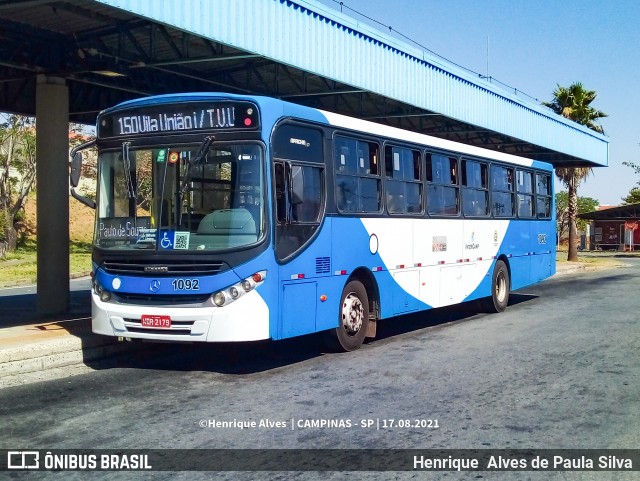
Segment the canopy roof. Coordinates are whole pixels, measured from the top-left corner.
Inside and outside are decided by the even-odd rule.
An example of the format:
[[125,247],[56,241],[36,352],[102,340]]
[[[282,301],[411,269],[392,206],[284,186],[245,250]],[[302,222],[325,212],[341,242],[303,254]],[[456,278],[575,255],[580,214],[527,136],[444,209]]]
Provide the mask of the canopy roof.
[[640,219],[640,204],[631,204],[627,205],[604,209],[579,215],[580,218],[590,220],[623,220]]
[[505,90],[482,78],[313,0],[184,0],[144,2],[133,0],[0,0],[0,110],[35,115],[35,84],[39,75],[59,77],[69,86],[71,121],[93,123],[98,112],[123,100],[159,93],[209,91],[266,95],[453,140],[565,166],[605,166],[608,162],[608,138],[558,115],[516,91]]

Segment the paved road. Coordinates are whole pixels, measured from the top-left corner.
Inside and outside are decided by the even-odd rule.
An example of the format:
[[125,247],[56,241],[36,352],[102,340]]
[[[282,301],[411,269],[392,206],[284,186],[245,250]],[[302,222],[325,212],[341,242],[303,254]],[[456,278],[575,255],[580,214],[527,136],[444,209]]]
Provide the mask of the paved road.
[[91,281],[89,277],[70,279],[69,312],[56,316],[44,316],[37,310],[37,286],[33,285],[0,288],[0,327],[8,327],[38,322],[79,318],[90,316],[90,305],[89,300],[91,285]]
[[[640,392],[640,325],[636,314],[640,309],[640,263],[631,259],[633,266],[550,280],[514,294],[507,312],[497,315],[475,314],[469,307],[444,309],[433,313],[397,318],[382,325],[382,337],[352,354],[324,354],[320,343],[310,337],[276,343],[196,346],[163,345],[137,356],[118,360],[117,365],[99,364],[95,372],[70,378],[0,390],[0,418],[5,446],[52,448],[548,448],[635,448],[639,446]],[[513,473],[349,473],[350,479],[638,479],[634,473]],[[345,473],[282,473],[278,474],[222,473],[214,479],[344,479]],[[437,420],[438,428],[365,429],[356,425],[362,419]],[[200,427],[201,421],[258,421],[266,419],[286,423],[286,428],[241,429]],[[351,421],[353,427],[317,428],[304,426],[304,420]],[[93,473],[91,479],[152,479],[112,473]],[[171,479],[212,479],[211,474],[181,473]],[[82,473],[66,473],[65,479],[86,479]],[[169,479],[170,473],[155,473],[154,479]],[[52,475],[33,473],[33,479],[49,479]]]
[[[27,295],[31,294],[35,295],[37,291],[37,285],[19,285],[21,286],[0,287],[0,297]],[[70,279],[70,292],[83,291],[87,291],[91,289],[91,281],[89,277],[83,277],[75,279]]]

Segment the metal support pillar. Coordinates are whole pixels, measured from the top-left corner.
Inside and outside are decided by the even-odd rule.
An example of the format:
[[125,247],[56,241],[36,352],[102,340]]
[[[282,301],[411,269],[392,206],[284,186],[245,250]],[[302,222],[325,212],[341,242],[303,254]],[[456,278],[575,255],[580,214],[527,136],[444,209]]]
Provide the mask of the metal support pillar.
[[36,143],[37,167],[36,172],[37,198],[37,307],[40,314],[50,315],[59,314],[69,310],[69,192],[68,173],[69,140],[68,133],[69,111],[69,94],[64,79],[52,77],[39,76],[36,88]]

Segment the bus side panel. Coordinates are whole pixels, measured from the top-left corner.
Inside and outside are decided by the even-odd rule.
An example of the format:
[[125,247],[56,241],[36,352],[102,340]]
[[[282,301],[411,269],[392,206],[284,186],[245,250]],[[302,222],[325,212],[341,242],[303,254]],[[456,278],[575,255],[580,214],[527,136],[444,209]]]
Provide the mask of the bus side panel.
[[[381,289],[382,318],[412,310],[436,307],[460,303],[477,293],[478,287],[490,273],[493,257],[497,255],[509,222],[504,220],[420,219],[367,219],[362,219],[370,235],[376,235],[379,241],[379,253],[386,266],[394,274],[393,285]],[[407,294],[416,299],[414,303],[401,300]],[[385,296],[386,289],[399,293],[395,296]],[[490,283],[481,297],[491,295]],[[411,230],[402,226],[407,222],[412,224]],[[418,270],[419,276],[409,274],[413,270]],[[406,271],[408,275],[396,275]]]
[[520,255],[509,258],[509,262],[511,275],[511,290],[516,290],[531,284],[531,258],[527,255]]
[[347,280],[348,275],[336,275],[335,261],[332,257],[332,218],[327,217],[320,227],[320,231],[312,242],[298,255],[291,260],[278,266],[278,295],[280,311],[272,313],[271,321],[274,328],[272,335],[274,339],[282,339],[329,329],[338,325],[338,307],[342,290]]
[[306,282],[282,282],[282,288],[281,317],[282,321],[281,325],[280,334],[281,338],[286,338],[311,333],[316,331],[316,327],[317,305],[318,299],[317,295],[318,283],[314,281]]
[[551,220],[514,221],[510,221],[500,253],[507,255],[511,273],[511,290],[516,290],[540,281],[552,275],[555,271],[554,224]]
[[[360,267],[372,272],[377,284],[380,298],[381,317],[386,318],[406,312],[411,312],[431,307],[420,298],[420,277],[423,273],[414,267],[413,245],[414,239],[414,219],[377,219],[371,218],[363,219],[343,217],[334,217],[333,222],[333,248],[332,269],[337,272],[345,272],[347,276]],[[342,286],[348,278],[344,277]]]
[[555,265],[556,261],[555,254],[555,222],[540,220],[531,223],[531,234],[533,249],[535,253],[532,257],[531,278],[532,283],[538,282],[555,274]]

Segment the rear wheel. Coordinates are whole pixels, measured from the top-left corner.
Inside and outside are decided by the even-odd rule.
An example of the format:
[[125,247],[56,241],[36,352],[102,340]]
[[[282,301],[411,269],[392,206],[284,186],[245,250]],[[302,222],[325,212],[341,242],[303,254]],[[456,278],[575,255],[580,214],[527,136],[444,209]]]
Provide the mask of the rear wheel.
[[344,287],[339,308],[339,323],[338,327],[327,332],[325,341],[331,350],[342,352],[357,350],[362,344],[365,338],[369,322],[369,305],[367,292],[362,283],[356,280],[352,280]]
[[498,260],[495,265],[492,276],[492,297],[485,299],[484,306],[487,311],[495,313],[502,312],[505,310],[508,304],[510,289],[510,278],[508,269],[504,261]]

